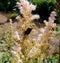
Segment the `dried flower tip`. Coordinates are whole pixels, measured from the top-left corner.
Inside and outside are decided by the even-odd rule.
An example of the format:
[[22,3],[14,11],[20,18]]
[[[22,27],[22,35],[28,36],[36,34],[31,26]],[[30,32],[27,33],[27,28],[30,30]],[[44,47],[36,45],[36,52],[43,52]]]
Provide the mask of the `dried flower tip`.
[[17,31],[15,31],[14,33],[14,37],[13,35],[14,39],[20,40],[20,39],[19,35]]
[[41,17],[38,15],[32,15],[30,19],[32,20],[36,19],[39,19]]
[[45,29],[43,28],[41,28],[40,32],[43,33],[45,32]]
[[58,16],[57,15],[55,11],[53,11],[50,13],[54,16]]
[[30,8],[33,10],[37,9],[36,8],[36,5],[30,4]]

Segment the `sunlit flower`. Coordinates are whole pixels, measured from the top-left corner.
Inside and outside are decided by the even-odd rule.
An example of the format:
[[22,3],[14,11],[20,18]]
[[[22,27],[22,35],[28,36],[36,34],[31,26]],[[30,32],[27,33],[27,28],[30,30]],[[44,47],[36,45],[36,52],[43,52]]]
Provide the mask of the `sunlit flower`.
[[49,21],[53,21],[56,20],[55,16],[57,16],[56,12],[54,11],[52,11],[49,18]]
[[30,4],[30,7],[31,11],[36,9],[36,6],[32,4]]
[[[17,5],[21,11],[23,9],[27,11],[28,11],[32,12],[31,11],[36,9],[36,6],[32,4],[31,4],[26,0],[20,0],[20,4],[18,1],[17,4]],[[22,7],[22,8],[21,9],[21,7]]]
[[16,19],[19,19],[20,17],[21,16],[17,16]]
[[32,15],[30,19],[32,20],[41,18],[38,16],[40,15]]
[[20,39],[19,35],[17,31],[15,31],[14,34],[13,38],[19,40],[20,40]]
[[45,31],[44,27],[43,29],[42,27],[40,30],[41,33],[44,33]]
[[20,11],[23,15],[24,17],[27,16],[31,16],[32,9],[33,10],[37,9],[36,8],[36,5],[34,5],[31,3],[30,3],[26,0],[20,0],[20,2],[17,2],[17,5],[20,10]]
[[55,11],[52,11],[50,15],[50,17],[52,17],[55,16],[53,17],[57,16],[57,13]]

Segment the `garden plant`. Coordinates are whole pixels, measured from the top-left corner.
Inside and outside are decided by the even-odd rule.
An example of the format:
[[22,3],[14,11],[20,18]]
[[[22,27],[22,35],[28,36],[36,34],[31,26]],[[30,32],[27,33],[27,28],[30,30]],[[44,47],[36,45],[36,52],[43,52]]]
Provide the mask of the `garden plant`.
[[56,47],[57,48],[59,48],[59,44],[57,47],[53,44],[52,44],[53,42],[52,41],[56,38],[54,37],[59,36],[60,32],[60,30],[54,22],[56,20],[55,17],[55,16],[58,14],[54,11],[51,12],[49,18],[48,16],[48,21],[46,20],[44,20],[44,25],[45,23],[44,27],[37,27],[35,23],[34,24],[34,20],[36,20],[40,19],[40,15],[36,14],[32,14],[32,10],[33,11],[35,10],[37,6],[35,5],[34,5],[27,0],[20,0],[20,1],[16,3],[16,5],[18,8],[21,14],[21,16],[17,16],[16,18],[18,21],[16,27],[16,29],[14,29],[15,27],[13,26],[12,19],[10,19],[9,28],[9,29],[4,31],[4,32],[0,38],[0,63],[59,63],[59,56],[58,52],[59,54],[59,49],[57,50],[57,54],[55,54]]

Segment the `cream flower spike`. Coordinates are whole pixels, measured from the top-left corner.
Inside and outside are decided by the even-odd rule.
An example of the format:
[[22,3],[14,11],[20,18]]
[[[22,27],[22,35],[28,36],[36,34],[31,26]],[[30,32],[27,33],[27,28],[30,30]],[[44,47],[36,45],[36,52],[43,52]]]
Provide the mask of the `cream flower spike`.
[[52,11],[50,15],[49,20],[50,21],[54,22],[54,20],[56,20],[55,16],[57,16],[57,13],[54,11]]
[[26,0],[19,0],[21,1],[16,3],[18,8],[19,8],[21,13],[24,14],[24,12],[32,13],[31,12],[31,11],[36,9],[36,6],[32,4],[31,4]]

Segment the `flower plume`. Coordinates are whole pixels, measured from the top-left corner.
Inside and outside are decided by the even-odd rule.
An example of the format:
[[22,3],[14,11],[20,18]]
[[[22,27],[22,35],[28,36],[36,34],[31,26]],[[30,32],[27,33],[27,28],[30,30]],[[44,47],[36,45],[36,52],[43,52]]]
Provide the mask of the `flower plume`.
[[[34,5],[31,3],[30,3],[26,0],[20,0],[20,2],[17,2],[17,5],[20,10],[21,14],[23,14],[23,17],[27,17],[26,16],[30,18],[31,16],[31,18],[36,19],[37,18],[38,19],[40,17],[37,17],[39,15],[34,15],[32,16],[32,13],[31,12],[36,9],[36,5]],[[33,18],[33,16],[35,16],[35,18]]]

